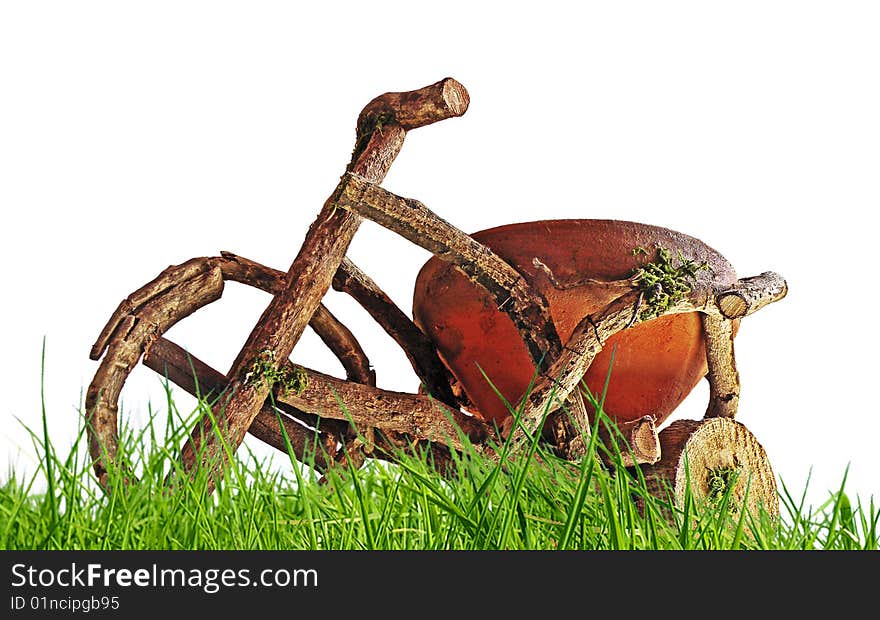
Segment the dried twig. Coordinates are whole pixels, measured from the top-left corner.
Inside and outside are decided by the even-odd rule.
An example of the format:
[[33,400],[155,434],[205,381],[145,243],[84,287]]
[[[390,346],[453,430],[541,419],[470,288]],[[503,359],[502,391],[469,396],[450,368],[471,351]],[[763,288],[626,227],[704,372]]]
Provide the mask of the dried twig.
[[[718,295],[706,285],[695,286],[688,295],[665,308],[658,316],[691,312],[702,312],[706,328],[710,391],[715,395],[707,415],[723,415],[730,418],[735,414],[739,391],[739,381],[733,358],[731,321],[725,318],[717,303],[732,291],[748,295],[751,302],[750,307],[757,309],[784,297],[787,290],[785,282],[778,274],[768,272],[760,276],[739,280],[737,285],[724,294]],[[522,417],[527,428],[555,406],[553,400],[561,400],[574,390],[583,375],[610,336],[643,321],[641,315],[633,322],[633,308],[641,292],[634,290],[609,303],[597,316],[585,317],[574,331],[565,346],[562,354],[553,363],[529,395],[527,406]],[[514,442],[524,443],[524,438],[518,437]]]
[[[349,380],[371,385],[375,385],[375,375],[367,357],[354,335],[321,304],[309,322],[309,325],[334,354],[342,365]],[[235,280],[261,289],[274,294],[284,289],[286,274],[229,252],[221,252],[220,264],[225,278]],[[336,420],[330,420],[322,425],[322,430],[326,435],[326,444],[332,447],[331,455],[335,453],[340,460],[343,452],[358,449],[352,441],[354,434],[347,424]],[[345,461],[360,462],[362,458],[350,453]],[[336,447],[338,442],[344,443],[344,450],[337,452]],[[366,434],[371,436],[371,429],[363,429]]]
[[[639,464],[654,464],[661,458],[661,449],[654,417],[647,415],[630,422],[616,422],[616,429],[610,428],[603,424],[599,424],[598,433],[599,437],[607,448],[616,444],[621,451],[619,464],[624,467],[629,467]],[[608,466],[617,466],[618,462],[614,455],[606,454],[603,450],[600,455]]]
[[700,316],[705,336],[708,368],[707,376],[710,388],[709,403],[704,417],[735,417],[738,407],[740,391],[740,380],[734,354],[734,328],[733,321],[722,316],[704,313]]
[[[491,432],[487,425],[473,417],[451,409],[428,397],[385,390],[335,378],[301,366],[287,362],[281,366],[289,375],[299,377],[300,389],[288,389],[283,385],[276,385],[271,401],[288,415],[313,426],[323,424],[325,419],[352,421],[359,428],[375,427],[381,430],[407,434],[425,440],[438,442],[459,449],[463,448],[458,433],[463,433],[471,442],[479,444],[487,439]],[[194,395],[220,394],[227,384],[226,377],[166,339],[159,338],[144,359],[145,365],[167,376],[172,381]],[[277,445],[278,426],[271,406],[268,401],[258,415],[264,427],[269,427],[273,433],[266,441],[272,445]],[[263,433],[257,437],[266,440]],[[332,456],[335,449],[327,452]]]
[[739,279],[733,288],[715,294],[712,310],[701,315],[703,329],[705,334],[708,369],[707,379],[710,385],[710,398],[705,418],[721,417],[734,418],[737,412],[740,392],[740,380],[734,354],[734,330],[736,321],[784,297],[787,293],[787,284],[783,278],[774,272],[766,272],[757,276]]
[[[320,424],[318,417],[298,410],[285,403],[276,403],[277,413],[268,400],[257,415],[249,430],[254,436],[282,452],[288,452],[281,428],[282,423],[297,460],[301,462],[313,462],[316,468],[322,473],[335,463],[333,458],[337,451],[335,437],[322,432],[316,432],[293,419],[314,426]],[[160,338],[153,345],[143,359],[145,365],[194,396],[205,399],[217,399],[228,384],[226,377],[166,338]],[[198,432],[208,432],[203,427]],[[313,452],[313,461],[308,455]]]
[[[533,428],[548,411],[552,411],[576,389],[581,379],[608,339],[614,334],[630,325],[632,320],[632,308],[639,295],[639,291],[633,291],[619,297],[595,316],[585,317],[575,329],[566,344],[563,352],[542,375],[527,398],[526,406],[521,417],[523,426],[527,429]],[[687,299],[667,309],[664,314],[691,312],[696,309],[692,300]],[[521,433],[514,436],[512,442],[517,446],[525,444],[526,437]]]
[[196,269],[190,269],[194,262],[186,263],[185,279],[172,286],[165,286],[164,277],[159,284],[148,291],[154,297],[134,314],[125,314],[113,323],[112,328],[105,328],[92,351],[108,349],[87,391],[85,404],[90,453],[99,482],[106,487],[109,481],[108,466],[115,462],[118,449],[118,401],[124,382],[150,344],[175,323],[205,305],[220,298],[223,290],[223,279],[219,268],[203,263]]
[[[324,305],[320,304],[308,324],[334,354],[343,366],[348,379],[364,384],[375,385],[375,374],[364,351],[350,330],[333,316]],[[283,290],[286,274],[235,254],[223,251],[220,259],[214,259],[220,267],[225,279],[233,280],[275,294]]]
[[340,380],[301,366],[289,364],[290,371],[302,377],[302,390],[286,390],[282,387],[276,387],[275,401],[292,405],[302,410],[327,418],[346,420],[350,418],[358,427],[372,426],[385,431],[394,431],[422,439],[442,443],[458,449],[462,448],[458,435],[462,431],[473,443],[481,443],[492,433],[485,423],[456,409],[451,409],[430,397],[390,391]]
[[[218,420],[228,446],[237,448],[268,395],[271,387],[267,381],[251,382],[246,380],[256,365],[268,363],[276,373],[282,360],[286,360],[327,290],[360,223],[360,217],[337,207],[339,192],[333,192],[306,235],[298,255],[287,272],[285,288],[272,299],[233,364],[229,376],[231,387],[213,408],[213,417]],[[377,98],[364,109],[359,120],[358,139],[349,170],[374,182],[381,182],[401,148],[406,130],[463,114],[467,106],[466,90],[453,80],[447,79],[424,89],[407,94],[387,94]],[[192,435],[183,449],[181,459],[184,468],[190,472],[198,468],[211,472],[209,487],[224,466],[226,455],[215,433]]]
[[487,247],[442,219],[418,201],[400,197],[357,175],[349,173],[343,179],[338,189],[337,205],[374,221],[433,253],[439,258],[453,263],[473,281],[487,290],[520,331],[534,360],[539,361],[546,357],[555,357],[561,348],[546,300],[526,282],[522,275]]
[[375,282],[349,259],[345,258],[333,278],[333,289],[344,292],[357,301],[403,350],[416,374],[422,381],[427,392],[439,400],[453,407],[457,406],[460,400],[450,387],[454,379],[438,356],[434,345],[424,334],[393,302],[378,286]]
[[778,301],[786,296],[788,290],[786,281],[777,273],[769,271],[757,276],[742,278],[730,289],[718,293],[715,300],[720,313],[728,319],[738,319],[751,314],[771,303]]

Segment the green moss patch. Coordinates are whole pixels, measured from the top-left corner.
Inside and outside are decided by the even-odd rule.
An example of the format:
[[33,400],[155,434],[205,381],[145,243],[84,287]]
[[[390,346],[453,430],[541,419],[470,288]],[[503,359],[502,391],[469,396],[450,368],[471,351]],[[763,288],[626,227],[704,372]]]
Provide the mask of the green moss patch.
[[[656,259],[633,271],[632,282],[643,294],[640,319],[644,321],[660,316],[688,295],[693,289],[693,283],[698,272],[710,268],[707,262],[700,263],[686,258],[678,251],[678,264],[675,263],[669,250],[658,244]],[[643,254],[648,255],[648,251],[640,247],[634,250],[634,254]]]
[[270,350],[264,350],[255,360],[246,376],[245,382],[252,384],[264,381],[271,390],[275,385],[280,384],[285,393],[291,392],[297,395],[303,394],[308,385],[308,377],[302,369],[297,367],[285,367],[275,363],[275,352]]
[[735,484],[739,474],[739,468],[733,467],[718,467],[720,468],[708,470],[707,483],[708,490],[707,497],[710,503],[716,504],[722,500],[730,491]]

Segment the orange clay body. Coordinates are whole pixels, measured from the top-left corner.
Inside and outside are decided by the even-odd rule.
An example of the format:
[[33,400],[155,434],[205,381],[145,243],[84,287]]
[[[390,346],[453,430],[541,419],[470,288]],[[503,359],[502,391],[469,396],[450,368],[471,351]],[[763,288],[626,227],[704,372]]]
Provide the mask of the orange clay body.
[[[708,262],[710,269],[697,273],[697,280],[717,286],[731,285],[737,280],[733,268],[719,253],[697,239],[663,228],[624,221],[586,220],[551,220],[513,224],[482,231],[471,235],[513,266],[546,298],[560,339],[564,344],[580,321],[605,307],[621,292],[619,288],[612,290],[597,283],[569,289],[558,288],[532,262],[536,257],[549,268],[558,283],[563,284],[591,279],[610,282],[627,279],[647,260],[652,260],[658,245],[695,262]],[[486,291],[469,280],[460,270],[434,257],[421,269],[415,285],[413,314],[416,324],[434,341],[443,360],[460,383],[472,405],[471,411],[484,419],[502,422],[510,413],[483,374],[514,408],[535,376],[534,365],[513,323]],[[704,338],[698,312],[659,317],[612,335],[583,378],[593,393],[600,394],[615,350],[604,411],[621,423],[652,414],[658,425],[664,421],[707,372]],[[649,257],[635,255],[635,248],[647,249]]]

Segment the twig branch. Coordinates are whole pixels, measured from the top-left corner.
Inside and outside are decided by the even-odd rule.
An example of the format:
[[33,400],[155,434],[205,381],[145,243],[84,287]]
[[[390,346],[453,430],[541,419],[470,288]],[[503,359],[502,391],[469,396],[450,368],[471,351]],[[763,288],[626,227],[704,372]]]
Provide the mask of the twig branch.
[[[707,341],[707,355],[710,371],[708,375],[712,400],[706,415],[731,417],[735,414],[739,393],[739,380],[735,365],[732,340],[732,322],[722,315],[719,299],[729,299],[731,294],[748,299],[749,309],[744,316],[784,297],[787,290],[784,280],[772,271],[758,276],[740,280],[737,286],[718,295],[704,285],[696,286],[688,296],[663,311],[659,316],[699,311],[702,315]],[[528,397],[528,402],[522,418],[527,428],[554,406],[552,401],[563,399],[575,389],[579,381],[608,339],[617,332],[642,322],[641,316],[633,322],[633,310],[641,292],[634,290],[609,303],[596,317],[589,316],[582,320],[566,344],[563,353],[550,367]],[[525,437],[514,437],[514,443],[523,443]]]
[[378,286],[375,282],[349,259],[345,258],[333,279],[333,288],[349,295],[358,302],[383,329],[403,350],[416,374],[424,384],[427,392],[439,400],[453,407],[457,407],[460,401],[450,388],[453,378],[442,362],[437,354],[435,345],[421,331]]
[[600,289],[608,292],[602,294],[613,299],[633,289],[635,285],[632,279],[613,280],[611,281],[592,278],[578,278],[568,281],[562,281],[558,279],[550,267],[535,256],[532,260],[532,265],[547,278],[551,285],[556,289],[562,291],[566,291],[583,288],[593,291]]
[[[615,422],[616,428],[609,428],[603,424],[599,424],[598,434],[605,446],[617,445],[620,449],[620,465],[624,467],[631,467],[637,464],[654,464],[661,458],[661,451],[658,433],[653,415],[646,415],[636,420],[628,422]],[[615,458],[611,455],[606,455],[603,450],[601,455],[607,466],[614,466],[618,464]]]
[[[315,416],[298,410],[285,403],[277,403],[278,415],[267,400],[248,431],[262,441],[284,453],[288,452],[278,420],[280,419],[296,457],[301,462],[309,462],[309,453],[314,452],[314,465],[322,473],[334,464],[333,458],[337,451],[335,437],[323,432],[311,430],[293,420],[297,418],[312,426],[319,425],[319,419]],[[143,358],[144,365],[163,376],[197,398],[218,398],[227,385],[227,378],[222,374],[174,343],[164,338],[159,338]],[[202,428],[200,432],[208,431]]]
[[[482,422],[457,410],[451,409],[428,397],[390,391],[339,379],[285,361],[282,369],[300,378],[301,390],[292,390],[280,385],[275,387],[272,402],[290,416],[299,419],[312,426],[323,424],[323,419],[351,421],[359,428],[375,427],[381,430],[407,434],[420,439],[442,443],[457,449],[462,448],[458,433],[463,433],[473,443],[480,444],[490,436],[491,430]],[[170,380],[192,394],[204,396],[212,393],[219,396],[227,384],[226,377],[166,339],[159,338],[144,359],[145,365],[162,374],[166,374]],[[279,442],[280,434],[273,410],[268,401],[257,415],[262,426],[272,431],[268,436],[259,429],[249,429],[259,438],[276,447]],[[288,434],[297,433],[298,441],[307,441],[309,436],[297,429],[291,429],[285,424]],[[335,448],[326,452],[332,457],[336,452]],[[203,433],[207,429],[197,429]]]
[[[338,189],[328,199],[307,233],[299,253],[287,273],[285,288],[273,297],[233,364],[229,374],[231,387],[213,408],[212,415],[218,421],[227,445],[236,449],[270,392],[269,381],[248,382],[247,378],[256,365],[269,364],[276,373],[281,363],[288,358],[327,290],[361,221],[357,215],[338,208]],[[357,144],[349,170],[374,182],[381,182],[402,146],[407,127],[414,127],[461,115],[467,107],[467,98],[463,87],[452,79],[444,81],[411,94],[386,94],[370,103],[361,114]],[[181,459],[184,469],[191,473],[197,468],[209,471],[209,490],[213,489],[214,480],[225,466],[226,454],[215,432],[202,435],[193,434],[183,448]],[[211,423],[207,415],[204,426]]]
[[441,259],[453,263],[472,280],[490,293],[500,309],[510,317],[522,335],[533,359],[540,362],[545,356],[555,357],[561,348],[546,300],[526,282],[522,275],[488,248],[442,219],[418,201],[400,197],[357,175],[349,173],[345,175],[338,189],[337,206],[376,222],[431,252]]
[[[355,337],[347,327],[335,318],[324,305],[320,304],[309,322],[310,326],[341,363],[349,379],[361,383],[375,385],[375,374],[364,351]],[[283,290],[286,276],[283,272],[268,267],[230,252],[222,251],[220,259],[215,259],[223,272],[224,278],[255,287],[275,295]]]
[[91,348],[90,359],[99,360],[107,347],[114,333],[122,322],[152,301],[161,297],[175,287],[215,268],[215,266],[203,258],[193,258],[179,265],[172,265],[165,269],[154,279],[132,293],[122,301],[106,323],[96,341]]
[[756,276],[740,279],[735,286],[716,295],[715,301],[721,314],[728,319],[738,319],[751,314],[769,304],[784,298],[788,290],[786,281],[777,273],[768,271]]
[[[633,308],[640,292],[635,290],[617,298],[596,315],[586,317],[578,324],[565,346],[563,352],[542,376],[528,396],[525,408],[521,418],[526,429],[533,428],[547,412],[556,408],[557,402],[562,402],[575,390],[586,371],[611,336],[631,324]],[[667,309],[663,315],[696,311],[698,303],[696,299],[699,293],[695,293],[691,298],[681,301]],[[512,440],[515,445],[522,445],[526,439],[525,434],[519,433]],[[642,320],[637,318],[636,324]]]
[[734,342],[733,321],[722,316],[711,314],[702,314],[701,319],[706,341],[706,352],[708,367],[707,377],[710,388],[709,403],[705,414],[705,418],[720,417],[734,418],[737,412],[740,392],[740,380],[736,365],[734,353]]
[[466,415],[456,409],[451,409],[430,397],[390,391],[340,380],[301,366],[289,364],[290,371],[302,377],[303,390],[286,390],[282,387],[276,387],[275,400],[323,417],[344,420],[351,419],[357,427],[371,426],[386,431],[395,431],[430,441],[442,443],[457,449],[463,448],[458,436],[461,431],[474,443],[482,443],[491,433],[487,425],[474,417]]
[[376,385],[376,373],[372,368],[366,355],[351,331],[343,324],[321,303],[309,323],[324,344],[331,350],[346,370],[347,379],[363,385]]
[[734,418],[737,412],[740,393],[740,380],[734,353],[734,321],[749,315],[769,304],[784,298],[787,293],[787,282],[778,274],[769,271],[756,276],[739,279],[734,286],[715,295],[715,307],[701,315],[702,325],[706,340],[706,350],[708,369],[707,377],[710,387],[710,397],[705,418],[721,417]]
[[586,405],[580,390],[574,390],[558,409],[549,415],[542,430],[543,438],[548,438],[559,457],[569,460],[577,461],[587,453],[588,445],[591,434],[590,420]]
[[[324,305],[320,304],[309,322],[310,326],[341,363],[349,379],[361,383],[375,385],[375,375],[365,353],[351,331],[335,318]],[[224,274],[224,278],[234,280],[276,294],[284,289],[286,274],[229,252],[221,252],[221,259],[217,259]],[[335,451],[336,442],[343,442],[348,453],[353,448],[351,431],[346,424],[336,421],[329,421],[322,425],[322,429],[327,436],[326,444],[333,446]],[[359,457],[349,454],[348,458],[353,461],[358,461]],[[366,434],[371,436],[371,430],[365,429]]]
[[[223,251],[220,257],[200,257],[191,259],[179,265],[173,265],[164,270],[153,280],[131,294],[121,302],[105,325],[91,350],[90,359],[99,360],[118,326],[129,316],[134,316],[148,304],[158,299],[166,292],[193,277],[214,268],[220,268],[223,279],[239,282],[273,294],[280,292],[284,287],[286,274],[235,254]],[[339,360],[350,379],[363,383],[374,383],[374,374],[371,369],[368,358],[352,333],[331,314],[322,304],[308,323]]]

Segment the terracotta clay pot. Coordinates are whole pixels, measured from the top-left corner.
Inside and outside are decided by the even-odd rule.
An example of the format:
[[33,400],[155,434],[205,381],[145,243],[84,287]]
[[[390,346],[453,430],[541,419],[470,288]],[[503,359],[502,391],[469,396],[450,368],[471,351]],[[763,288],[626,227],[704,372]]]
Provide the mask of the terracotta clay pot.
[[[611,303],[607,290],[598,285],[564,291],[553,287],[548,278],[532,265],[535,257],[548,266],[560,283],[590,278],[605,281],[627,279],[647,258],[634,255],[635,248],[646,248],[652,256],[658,244],[669,250],[676,259],[679,251],[687,259],[708,263],[711,269],[698,272],[697,281],[725,288],[737,281],[734,269],[722,255],[697,239],[668,229],[625,221],[584,219],[580,220],[548,220],[507,225],[472,234],[473,238],[486,245],[514,267],[548,300],[553,320],[563,344],[581,320]],[[484,289],[470,282],[464,274],[444,261],[432,257],[420,271],[415,285],[413,313],[416,324],[434,341],[443,360],[460,383],[473,406],[470,411],[484,419],[502,422],[510,412],[484,376],[483,372],[510,404],[517,405],[534,376],[534,367],[514,325]],[[655,318],[620,332],[610,338],[585,375],[585,382],[594,394],[600,394],[611,362],[611,351],[616,348],[605,405],[606,414],[619,421],[631,421],[651,413],[660,425],[707,373],[704,336],[697,312]]]

